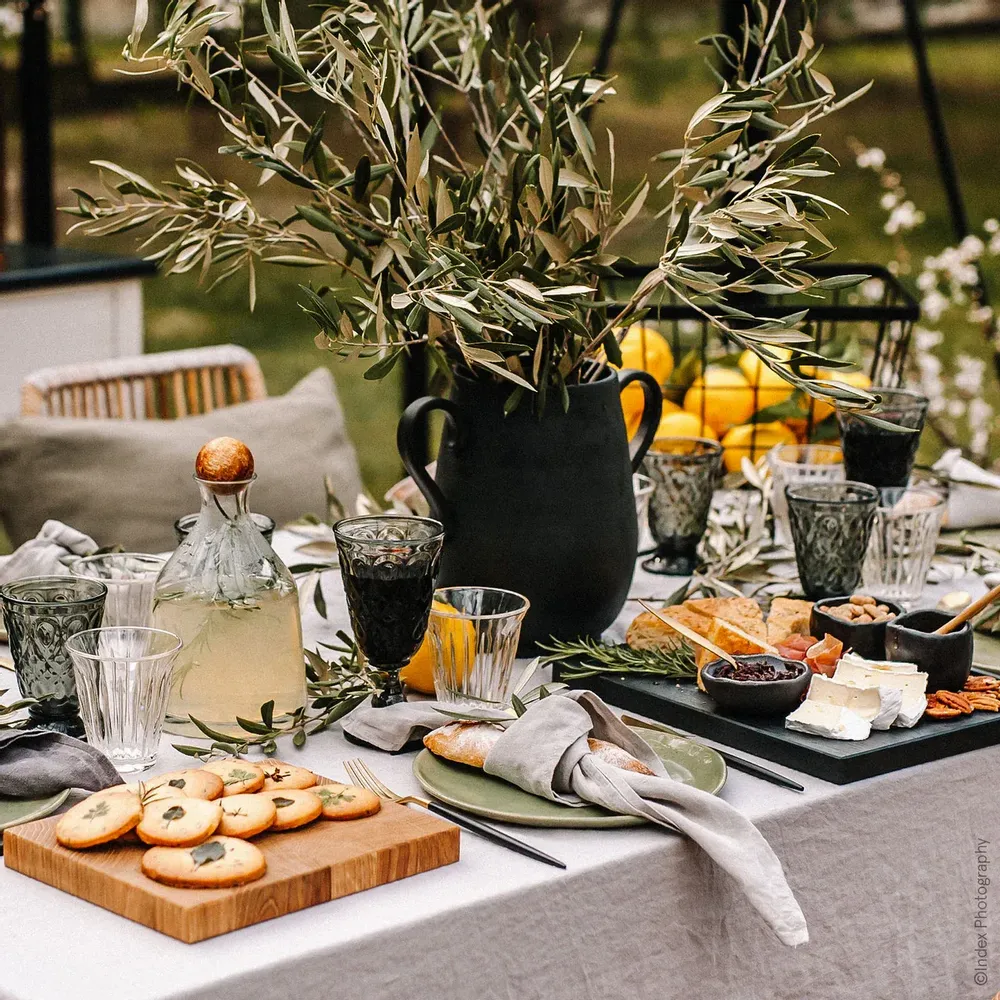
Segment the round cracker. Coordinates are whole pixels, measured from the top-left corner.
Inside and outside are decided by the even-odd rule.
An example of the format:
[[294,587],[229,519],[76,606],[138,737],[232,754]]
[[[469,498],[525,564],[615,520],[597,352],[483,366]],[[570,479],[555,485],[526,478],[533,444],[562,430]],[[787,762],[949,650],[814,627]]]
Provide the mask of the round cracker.
[[218,827],[222,816],[221,802],[179,796],[150,803],[144,805],[142,818],[136,829],[141,840],[146,844],[177,847],[191,847],[201,843],[210,837]]
[[254,763],[237,758],[228,758],[220,760],[210,761],[203,766],[202,770],[215,774],[223,780],[223,797],[256,792],[264,787],[265,777],[263,769]]
[[276,818],[271,828],[274,832],[295,829],[311,822],[321,815],[323,806],[319,797],[307,790],[282,789],[275,791],[264,791],[259,794],[273,802],[276,808]]
[[265,775],[263,790],[268,791],[283,789],[300,790],[310,788],[317,783],[317,776],[310,770],[280,761],[270,760],[260,765]]
[[328,820],[348,820],[366,817],[377,813],[381,807],[381,799],[373,792],[362,787],[331,782],[313,787],[309,791],[319,797],[323,805],[322,815]]
[[265,795],[251,794],[241,794],[225,797],[222,801],[222,818],[218,828],[218,833],[225,836],[246,839],[263,832],[271,827],[276,819],[277,809],[273,801]]
[[221,797],[223,793],[223,780],[218,775],[203,769],[184,769],[156,776],[143,784],[145,802],[156,801],[168,797],[185,797],[210,801]]
[[136,826],[142,816],[142,808],[137,796],[119,794],[115,795],[100,794],[86,798],[75,805],[59,818],[56,827],[56,838],[59,844],[68,848],[83,849],[110,842],[125,834]]
[[194,848],[154,847],[143,854],[141,868],[146,876],[161,883],[182,888],[218,888],[242,885],[260,878],[267,872],[265,857],[258,848],[244,840],[222,836],[216,836]]

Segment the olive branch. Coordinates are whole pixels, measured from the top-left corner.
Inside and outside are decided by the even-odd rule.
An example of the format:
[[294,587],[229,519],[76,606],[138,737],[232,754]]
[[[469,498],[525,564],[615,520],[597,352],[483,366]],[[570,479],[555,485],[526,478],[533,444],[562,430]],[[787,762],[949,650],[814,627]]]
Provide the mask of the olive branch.
[[[599,143],[587,122],[594,107],[615,95],[613,81],[573,69],[576,50],[557,57],[548,38],[522,37],[505,4],[425,5],[424,0],[355,0],[321,8],[316,24],[295,28],[283,0],[261,4],[265,34],[226,45],[212,32],[229,13],[195,0],[171,0],[154,41],[142,48],[147,2],[139,0],[125,55],[139,73],[168,72],[213,108],[229,138],[221,151],[258,167],[262,185],[279,178],[303,193],[292,218],[278,220],[261,213],[248,192],[188,161],[177,161],[178,180],[158,185],[120,165],[96,160],[106,188],[100,196],[76,189],[78,226],[94,237],[138,228],[153,230],[141,245],[172,274],[198,269],[210,288],[245,270],[252,309],[259,264],[317,269],[321,283],[302,285],[301,307],[318,326],[317,344],[340,354],[373,359],[365,377],[384,377],[407,351],[420,347],[443,377],[462,371],[508,382],[510,410],[530,392],[541,410],[551,390],[568,406],[567,385],[598,374],[605,361],[620,364],[619,337],[658,295],[670,294],[703,316],[725,337],[751,350],[798,389],[852,407],[871,407],[876,396],[827,378],[825,372],[845,365],[806,349],[802,309],[780,319],[764,319],[734,304],[741,295],[816,295],[863,280],[862,274],[816,279],[806,268],[833,250],[819,225],[837,205],[805,186],[829,175],[835,161],[809,129],[868,89],[838,99],[832,82],[814,67],[821,51],[813,39],[816,0],[780,0],[772,16],[764,2],[748,4],[740,33],[706,37],[720,61],[719,92],[691,116],[682,148],[661,153],[658,162],[672,165],[656,183],[645,177],[624,199],[615,200],[615,141],[610,130]],[[618,238],[643,212],[663,219],[666,231],[660,262],[623,304],[605,300],[600,282],[618,276]],[[327,119],[350,127],[364,151],[354,163],[332,149]],[[665,190],[669,197],[657,210],[650,202]]]

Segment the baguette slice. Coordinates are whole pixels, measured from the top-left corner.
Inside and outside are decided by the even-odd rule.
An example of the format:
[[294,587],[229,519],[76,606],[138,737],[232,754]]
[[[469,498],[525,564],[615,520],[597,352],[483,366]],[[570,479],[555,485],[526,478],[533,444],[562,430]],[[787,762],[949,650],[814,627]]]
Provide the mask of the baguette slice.
[[[674,645],[679,637],[678,633],[650,612],[643,612],[634,619],[626,632],[626,641],[629,646],[636,649],[658,649]],[[712,624],[712,619],[683,605],[676,605],[659,609],[667,616],[673,618],[699,635],[707,637]]]
[[794,634],[808,635],[813,603],[803,600],[779,597],[772,600],[767,620],[767,631],[766,638],[769,643],[775,646]]
[[[428,734],[423,740],[425,747],[437,756],[473,767],[482,768],[489,752],[504,731],[504,727],[486,721],[450,723]],[[606,741],[589,738],[588,743],[592,752],[607,762],[618,768],[644,774],[655,774],[646,765],[618,746]]]
[[[732,656],[760,654],[780,655],[775,647],[771,646],[766,640],[756,635],[752,635],[738,626],[717,617],[707,637],[717,646]],[[701,669],[714,659],[714,654],[702,647],[696,651],[696,662],[698,669],[697,683],[700,690],[705,691],[701,676]]]
[[685,607],[711,618],[720,618],[743,627],[744,622],[758,621],[763,625],[763,615],[757,602],[751,598],[732,596],[734,597],[717,598],[690,599],[684,602]]

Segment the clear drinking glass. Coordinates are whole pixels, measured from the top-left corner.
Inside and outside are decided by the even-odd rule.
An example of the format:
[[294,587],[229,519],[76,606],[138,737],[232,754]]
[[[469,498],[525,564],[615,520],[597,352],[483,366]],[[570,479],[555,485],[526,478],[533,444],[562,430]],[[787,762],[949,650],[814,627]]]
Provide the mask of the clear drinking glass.
[[77,633],[67,641],[66,648],[72,660],[82,718],[88,742],[106,755],[121,774],[146,770],[155,763],[169,696],[173,665],[182,644],[179,636],[166,631],[144,627],[104,627]]
[[19,690],[23,696],[42,700],[29,708],[29,718],[33,726],[55,730],[73,736],[83,736],[84,729],[78,711],[77,693],[71,661],[65,647],[67,639],[79,632],[100,626],[107,590],[103,583],[69,576],[28,578],[0,587],[0,598]]
[[[882,402],[870,412],[838,408],[837,413],[844,456],[845,474],[848,480],[866,483],[878,488],[907,487],[929,404],[928,397],[906,389],[873,386],[870,391],[881,396]],[[878,418],[906,430],[895,430],[866,421],[861,414]]]
[[720,474],[722,447],[718,442],[703,438],[663,437],[655,440],[644,460],[644,468],[654,483],[654,490],[650,500],[648,522],[657,549],[656,554],[642,563],[643,568],[652,573],[676,575],[688,575],[694,571],[697,562],[696,549],[706,529],[712,497]]
[[469,707],[508,708],[511,701],[512,668],[516,657],[522,621],[530,606],[527,598],[513,591],[484,587],[453,587],[436,589],[428,626],[434,652],[433,673],[436,696],[441,702]]
[[844,480],[843,452],[840,446],[829,444],[809,444],[805,445],[778,445],[768,453],[768,462],[771,469],[773,481],[772,505],[775,522],[775,542],[780,545],[790,545],[792,541],[785,490],[785,486],[805,482],[831,482]]
[[419,649],[426,632],[444,535],[443,524],[430,518],[388,515],[346,518],[333,526],[353,632],[360,649],[372,667],[386,674],[385,688],[373,698],[372,706],[381,707],[405,701],[398,673]]
[[104,627],[129,626],[148,626],[151,622],[153,601],[157,576],[167,561],[164,557],[140,553],[109,553],[77,558],[70,565],[72,572],[80,577],[102,581],[108,589],[103,620]]
[[863,568],[864,589],[886,599],[906,604],[915,602],[920,598],[935,550],[946,503],[941,495],[926,489],[883,489],[881,495]]
[[829,483],[801,483],[787,486],[785,490],[800,582],[804,595],[810,600],[853,593],[862,580],[862,566],[879,500],[879,490],[864,483],[846,481]]

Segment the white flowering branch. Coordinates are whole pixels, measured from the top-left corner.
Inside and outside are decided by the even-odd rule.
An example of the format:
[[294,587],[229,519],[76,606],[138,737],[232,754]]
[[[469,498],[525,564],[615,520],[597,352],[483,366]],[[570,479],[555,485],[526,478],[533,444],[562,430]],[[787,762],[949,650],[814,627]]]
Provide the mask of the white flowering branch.
[[[995,409],[982,398],[987,362],[960,351],[947,363],[937,350],[945,342],[941,322],[962,312],[966,321],[980,326],[993,351],[1000,371],[1000,338],[995,310],[983,301],[980,261],[988,256],[1000,256],[1000,221],[990,218],[983,224],[983,236],[969,235],[956,246],[947,247],[935,256],[924,257],[914,281],[921,297],[922,324],[915,327],[907,367],[930,400],[928,422],[948,447],[961,447],[965,455],[980,464],[987,464],[991,450]],[[899,173],[887,166],[884,151],[852,141],[857,166],[877,174],[882,191],[878,204],[887,213],[883,231],[892,238],[896,254],[888,266],[891,272],[901,275],[914,273],[913,257],[906,245],[906,237],[925,222],[925,215],[908,196]],[[870,284],[860,291],[870,298],[881,298],[881,288]]]

